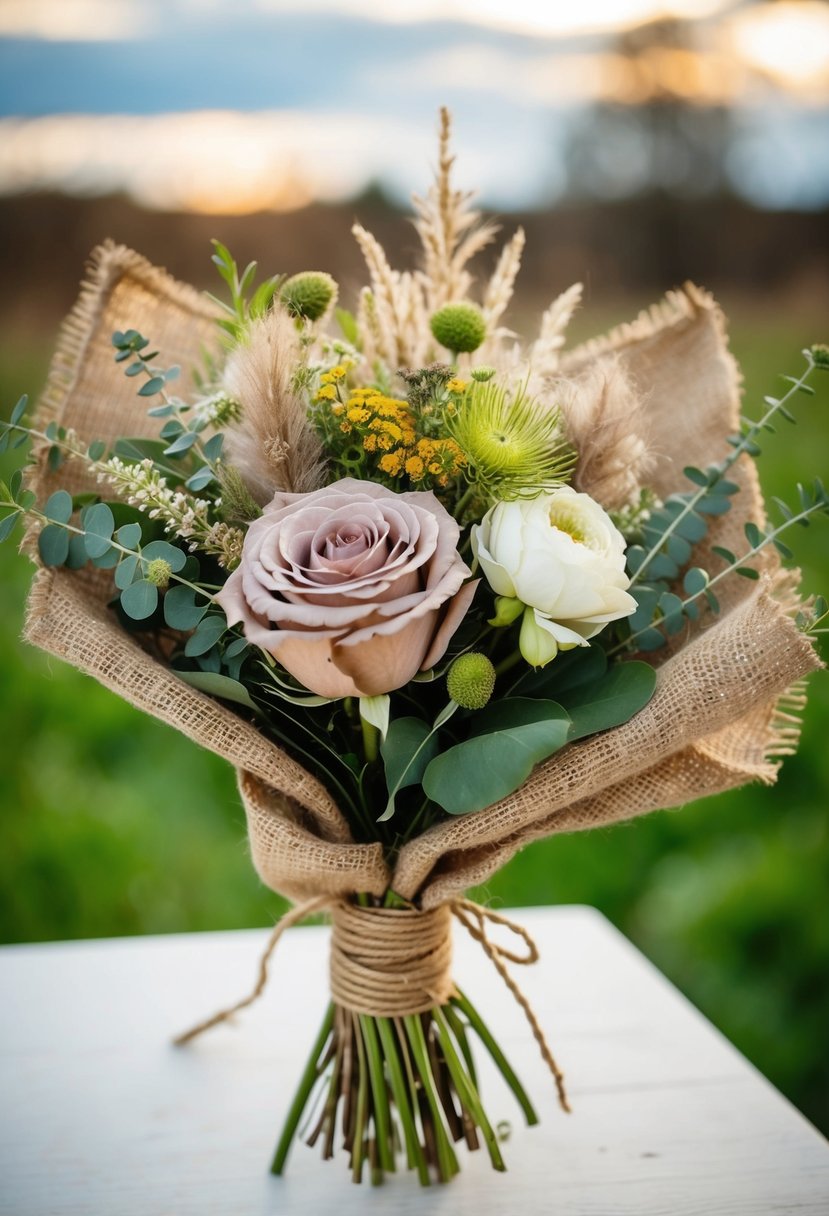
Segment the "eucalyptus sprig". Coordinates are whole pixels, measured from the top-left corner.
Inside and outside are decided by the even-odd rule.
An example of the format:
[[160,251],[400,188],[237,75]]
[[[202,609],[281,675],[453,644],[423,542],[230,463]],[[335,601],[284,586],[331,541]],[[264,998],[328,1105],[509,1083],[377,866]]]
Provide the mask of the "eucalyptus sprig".
[[796,420],[787,405],[799,393],[814,395],[814,390],[806,383],[815,370],[824,366],[820,346],[803,350],[806,366],[800,377],[784,376],[790,387],[782,397],[765,396],[766,410],[757,421],[743,420],[740,431],[729,436],[727,441],[733,450],[721,461],[703,470],[690,465],[682,471],[697,488],[689,493],[671,495],[661,507],[654,510],[643,528],[644,539],[651,547],[631,546],[628,550],[628,565],[631,575],[631,590],[650,576],[650,580],[674,580],[690,559],[691,545],[703,539],[709,529],[705,517],[723,514],[730,509],[729,498],[739,491],[739,486],[727,480],[726,475],[743,453],[755,458],[762,453],[758,440],[764,432],[775,432],[772,420],[777,414],[793,424]]
[[[142,375],[146,378],[137,391],[141,398],[161,397],[162,405],[149,407],[148,416],[165,420],[159,434],[164,444],[163,455],[177,462],[192,454],[198,456],[201,465],[182,482],[190,492],[201,492],[214,481],[218,483],[223,441],[221,432],[214,433],[203,443],[201,437],[207,427],[231,421],[238,413],[238,405],[228,398],[211,397],[212,409],[199,409],[167,393],[166,386],[178,377],[180,369],[174,366],[164,370],[155,364],[159,351],[146,351],[150,340],[134,329],[113,332],[111,341],[116,351],[115,358],[116,363],[127,363],[125,373],[129,378]],[[129,440],[116,445],[115,454],[135,458],[136,453],[146,454],[140,442]]]
[[[680,631],[687,622],[699,619],[700,600],[704,598],[712,612],[719,612],[719,602],[713,589],[733,573],[752,580],[760,579],[760,572],[750,563],[772,543],[786,560],[793,556],[791,550],[779,537],[794,525],[808,526],[815,514],[829,514],[829,496],[820,479],[816,478],[811,488],[798,484],[799,507],[795,510],[779,499],[774,499],[783,517],[782,522],[775,526],[762,529],[752,521],[746,522],[743,529],[749,547],[739,555],[722,546],[713,546],[711,550],[727,564],[712,577],[702,566],[691,567],[684,576],[681,595],[669,590],[640,589],[639,608],[626,622],[632,630],[627,637],[607,652],[609,656],[630,648],[643,651],[654,650],[666,645],[667,637]],[[639,624],[642,616],[649,618],[645,624]]]

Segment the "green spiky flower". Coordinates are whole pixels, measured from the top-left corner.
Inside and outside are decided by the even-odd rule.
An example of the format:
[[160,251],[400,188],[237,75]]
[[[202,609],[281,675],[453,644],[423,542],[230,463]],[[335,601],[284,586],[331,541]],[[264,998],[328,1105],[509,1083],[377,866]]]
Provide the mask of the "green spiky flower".
[[293,316],[311,321],[317,321],[337,298],[338,288],[336,281],[325,272],[302,272],[291,277],[283,285],[280,292],[280,298],[283,304]]
[[482,653],[473,652],[459,656],[452,664],[447,675],[447,690],[450,697],[461,707],[473,710],[484,708],[491,698],[495,684],[495,669],[490,659]]
[[471,303],[456,303],[446,305],[433,314],[430,320],[431,331],[436,340],[455,355],[474,351],[480,347],[486,335],[486,326],[482,311]]
[[170,579],[173,572],[171,564],[163,558],[154,558],[147,565],[145,573],[145,577],[150,583],[159,588],[164,589],[169,585]]
[[563,436],[558,409],[541,404],[519,387],[512,393],[491,381],[484,383],[474,383],[455,414],[447,418],[445,425],[467,459],[465,475],[486,497],[503,501],[536,496],[541,490],[554,488],[566,482],[574,466],[576,455]]

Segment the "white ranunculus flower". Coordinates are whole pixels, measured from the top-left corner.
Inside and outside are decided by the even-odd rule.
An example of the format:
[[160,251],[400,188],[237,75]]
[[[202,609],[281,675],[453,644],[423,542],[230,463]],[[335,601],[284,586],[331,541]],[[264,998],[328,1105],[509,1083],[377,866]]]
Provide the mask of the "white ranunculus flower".
[[588,495],[563,487],[533,499],[497,503],[472,530],[472,548],[488,581],[500,600],[496,620],[503,624],[519,615],[519,604],[525,605],[519,646],[527,662],[540,667],[554,658],[557,651],[586,643],[608,623],[634,613],[637,603],[628,592],[629,580],[625,572],[625,540],[604,510]]

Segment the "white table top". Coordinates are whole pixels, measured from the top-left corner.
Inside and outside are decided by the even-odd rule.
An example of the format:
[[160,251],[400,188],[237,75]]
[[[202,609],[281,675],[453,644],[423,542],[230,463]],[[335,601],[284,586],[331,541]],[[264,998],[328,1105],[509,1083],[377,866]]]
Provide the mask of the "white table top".
[[505,1176],[493,1173],[484,1153],[461,1153],[462,1175],[447,1187],[422,1190],[407,1171],[377,1190],[350,1183],[342,1156],[327,1164],[303,1144],[294,1147],[285,1178],[271,1178],[267,1168],[286,1107],[325,1007],[327,929],[307,926],[285,934],[272,966],[270,987],[258,1005],[183,1050],[169,1046],[170,1035],[248,992],[266,934],[252,931],[10,947],[0,949],[0,1104],[0,1213],[4,1216],[286,1216],[389,1212],[477,1216],[548,1213],[558,1216],[737,1216],[767,1212],[823,1216],[829,1211],[829,1152],[825,1141],[602,916],[587,907],[560,907],[516,912],[538,942],[543,958],[535,967],[516,969],[516,977],[539,1015],[567,1078],[574,1114],[562,1115],[521,1013],[478,947],[457,927],[455,977],[483,1012],[531,1093],[543,1120],[539,1127],[525,1129],[510,1094],[479,1052],[486,1104],[492,1118],[512,1121]]

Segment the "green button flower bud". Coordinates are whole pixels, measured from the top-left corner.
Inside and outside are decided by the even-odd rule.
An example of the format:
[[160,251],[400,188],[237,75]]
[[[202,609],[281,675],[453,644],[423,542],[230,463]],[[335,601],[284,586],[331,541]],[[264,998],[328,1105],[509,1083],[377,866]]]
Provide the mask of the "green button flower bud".
[[468,303],[447,304],[431,317],[430,326],[432,334],[439,343],[455,354],[475,351],[482,343],[486,335],[486,324],[481,310],[473,304]]
[[470,374],[472,379],[480,383],[485,383],[492,379],[496,373],[496,369],[489,365],[480,365],[470,370]]
[[337,299],[338,287],[336,282],[329,274],[322,272],[302,272],[291,277],[283,285],[280,291],[280,300],[292,316],[316,322]]
[[461,707],[472,710],[481,709],[487,704],[493,693],[495,682],[495,669],[489,658],[481,653],[474,652],[461,655],[452,664],[447,675],[447,690],[450,697]]
[[148,581],[158,588],[165,589],[169,584],[172,573],[173,573],[171,564],[163,558],[155,558],[148,563],[146,568],[145,577]]
[[821,343],[812,345],[809,352],[816,367],[825,370],[829,370],[829,345]]

